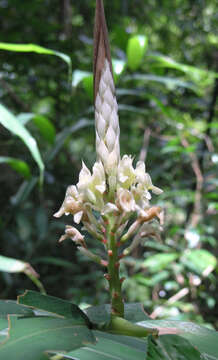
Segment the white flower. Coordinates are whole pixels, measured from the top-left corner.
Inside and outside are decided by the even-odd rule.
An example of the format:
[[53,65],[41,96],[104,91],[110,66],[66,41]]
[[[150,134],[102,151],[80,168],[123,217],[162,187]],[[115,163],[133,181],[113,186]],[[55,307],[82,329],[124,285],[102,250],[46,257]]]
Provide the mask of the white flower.
[[65,229],[65,235],[62,235],[58,242],[62,242],[63,241],[67,238],[71,238],[71,240],[78,244],[83,245],[84,243],[84,237],[75,227],[69,226],[67,225]]
[[132,156],[124,155],[120,162],[119,161],[118,172],[118,180],[121,184],[121,187],[124,188],[128,189],[134,183],[135,179],[135,171],[132,165],[133,159],[130,157]]
[[92,180],[91,172],[90,171],[82,161],[82,166],[81,170],[79,174],[79,182],[77,184],[78,191],[81,192],[87,189],[87,188],[90,184]]
[[117,192],[117,199],[118,205],[123,211],[128,212],[135,211],[135,201],[131,192],[125,189],[121,188],[119,188]]
[[96,162],[93,167],[93,171],[91,187],[94,187],[93,191],[94,193],[96,189],[100,194],[102,194],[105,192],[106,188],[105,175],[104,168],[102,164],[102,162]]
[[78,192],[76,186],[72,185],[67,188],[67,189],[64,201],[59,211],[54,214],[55,217],[61,217],[64,213],[65,215],[72,214],[74,214],[73,215],[79,212],[82,212],[83,207],[82,200],[80,197]]
[[95,163],[92,170],[93,170],[93,175],[83,162],[82,167],[82,168],[79,175],[79,181],[77,185],[78,190],[79,194],[83,197],[84,202],[88,202],[94,205],[102,205],[102,194],[105,192],[106,188],[105,175],[104,168],[101,162],[100,161]]
[[[144,162],[140,161],[138,162],[137,162],[135,171],[136,179],[136,183],[137,181],[139,185],[140,184],[147,190],[151,190],[154,194],[158,195],[162,193],[163,191],[157,187],[152,184],[152,182],[151,178],[149,174],[145,172],[145,166]],[[147,198],[149,201],[151,197],[149,193],[147,194]]]
[[114,212],[118,212],[119,210],[117,206],[114,204],[109,202],[104,206],[103,211],[103,215],[107,214],[108,213]]

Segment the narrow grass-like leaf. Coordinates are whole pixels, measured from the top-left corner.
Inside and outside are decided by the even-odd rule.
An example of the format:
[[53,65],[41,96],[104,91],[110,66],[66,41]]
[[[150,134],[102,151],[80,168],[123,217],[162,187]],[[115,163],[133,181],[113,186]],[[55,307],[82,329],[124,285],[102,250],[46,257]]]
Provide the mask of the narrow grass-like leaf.
[[152,59],[156,60],[156,63],[154,63],[154,66],[170,68],[178,70],[188,75],[192,80],[193,81],[200,84],[200,81],[204,85],[206,86],[210,84],[213,79],[218,77],[218,73],[198,68],[194,66],[184,64],[176,62],[176,61],[169,57],[163,55],[155,54],[151,54],[148,56]]
[[197,87],[192,82],[184,81],[180,79],[170,77],[153,75],[151,74],[132,74],[134,75],[127,76],[123,79],[124,81],[137,80],[141,82],[157,82],[163,84],[168,87],[169,90],[173,90],[178,87],[187,88],[197,93],[198,91]]
[[0,50],[3,50],[17,52],[31,52],[41,54],[52,55],[56,56],[60,58],[67,63],[69,69],[69,73],[71,73],[72,65],[70,57],[64,53],[49,49],[45,48],[35,44],[20,44],[8,43],[0,42]]
[[81,129],[91,125],[92,127],[94,124],[94,122],[84,118],[85,119],[80,119],[78,122],[71,126],[66,128],[57,135],[55,141],[53,148],[47,153],[46,158],[46,163],[50,161],[55,157],[62,147],[69,136],[79,130],[81,130]]
[[1,104],[0,105],[0,123],[13,134],[16,135],[21,138],[21,139],[26,145],[29,149],[40,170],[40,182],[42,185],[44,169],[44,164],[41,157],[36,141],[29,132],[20,122],[16,117]]
[[14,170],[26,178],[29,178],[31,174],[30,171],[30,169],[27,163],[26,162],[16,158],[0,156],[0,164],[4,163],[10,165],[13,170]]

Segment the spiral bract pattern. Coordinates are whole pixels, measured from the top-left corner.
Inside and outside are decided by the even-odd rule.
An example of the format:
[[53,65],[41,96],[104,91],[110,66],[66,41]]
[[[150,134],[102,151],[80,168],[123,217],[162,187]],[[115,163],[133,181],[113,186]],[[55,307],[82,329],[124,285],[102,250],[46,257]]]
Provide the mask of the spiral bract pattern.
[[119,126],[118,111],[118,107],[115,95],[115,90],[113,77],[111,72],[109,63],[107,59],[105,59],[105,63],[102,70],[98,93],[97,94],[95,104],[95,115],[96,137],[96,146],[97,158],[102,161],[105,169],[106,173],[110,173],[114,171],[117,167],[120,159],[120,150],[119,139],[120,131]]

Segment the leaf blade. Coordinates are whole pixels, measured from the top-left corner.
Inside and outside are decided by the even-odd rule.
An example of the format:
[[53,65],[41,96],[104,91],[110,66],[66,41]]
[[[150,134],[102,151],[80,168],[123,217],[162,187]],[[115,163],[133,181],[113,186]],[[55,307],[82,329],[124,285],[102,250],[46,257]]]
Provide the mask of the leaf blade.
[[43,180],[44,168],[44,164],[41,157],[36,141],[29,132],[12,113],[1,104],[0,105],[0,123],[8,130],[12,133],[20,138],[25,144],[28,148],[39,168],[40,174],[40,183],[42,184]]

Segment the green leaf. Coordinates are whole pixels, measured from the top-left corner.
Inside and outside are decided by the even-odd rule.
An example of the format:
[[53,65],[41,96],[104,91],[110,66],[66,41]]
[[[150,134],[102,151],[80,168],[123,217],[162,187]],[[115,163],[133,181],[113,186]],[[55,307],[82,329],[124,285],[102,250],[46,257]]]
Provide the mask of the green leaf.
[[74,321],[76,321],[77,325],[85,325],[90,326],[90,322],[86,315],[81,311],[79,307],[72,303],[52,296],[44,295],[34,291],[27,290],[24,294],[18,297],[18,303],[24,305],[29,306],[38,310],[42,310],[55,316],[63,318],[73,318]]
[[65,127],[64,130],[59,133],[56,137],[54,147],[47,153],[46,158],[46,163],[50,161],[55,157],[62,147],[69,136],[75,132],[84,128],[91,125],[94,126],[94,122],[89,120],[85,118],[82,118],[75,124],[69,127]]
[[199,91],[198,90],[196,86],[193,83],[185,81],[175,78],[168,77],[164,76],[160,76],[149,74],[134,74],[130,76],[127,76],[123,79],[126,81],[132,80],[136,80],[144,82],[156,82],[161,83],[167,86],[169,90],[173,90],[178,87],[186,88],[190,89],[195,92]]
[[194,249],[192,250],[187,250],[182,258],[183,263],[191,270],[196,272],[201,275],[209,269],[209,273],[215,269],[217,262],[216,257],[206,250],[202,249]]
[[141,360],[145,360],[146,352],[146,341],[131,337],[113,335],[97,331],[95,331],[94,334],[97,340],[97,345],[90,345],[83,348],[66,354],[62,353],[57,353],[67,359],[88,360]]
[[8,327],[8,322],[6,318],[0,318],[0,329],[1,331],[6,328]]
[[27,163],[26,162],[15,158],[9,157],[0,156],[0,164],[3,163],[5,163],[11,166],[11,168],[17,172],[22,175],[26,178],[29,178],[31,174],[30,171],[30,169]]
[[21,124],[25,126],[30,120],[32,120],[35,115],[34,113],[21,113],[17,115],[16,118],[18,119]]
[[56,56],[60,58],[67,63],[69,69],[69,73],[71,73],[72,65],[71,60],[69,56],[63,53],[49,49],[45,48],[35,44],[17,44],[0,42],[0,50],[4,50],[16,52],[31,52],[41,54],[52,55]]
[[0,105],[0,123],[12,133],[17,136],[21,138],[21,139],[26,145],[29,149],[34,159],[38,165],[40,172],[40,182],[42,185],[44,169],[44,165],[36,142],[35,140],[29,132],[19,121],[19,120],[1,104]]
[[132,71],[133,71],[139,68],[139,67],[142,63],[147,47],[148,43],[148,38],[145,36],[139,35],[137,35],[132,37],[128,40],[127,49],[127,64]]
[[[24,306],[16,303],[15,301],[7,300],[0,300],[0,318],[4,318],[6,319],[9,314],[25,316],[34,316],[34,312],[31,309]],[[6,320],[6,328],[8,324],[8,323]],[[1,328],[1,322],[0,324],[0,330]]]
[[8,335],[8,320],[5,318],[1,318],[0,316],[0,344],[5,341]]
[[[105,305],[101,305],[97,306],[89,307],[86,309],[86,313],[92,323],[101,323],[106,322],[110,320],[111,306],[112,305],[106,304]],[[135,322],[149,319],[148,315],[144,312],[143,305],[139,303],[132,303],[130,304],[124,304],[125,319],[132,322]]]
[[30,318],[18,318],[14,316],[9,316],[9,336],[7,341],[0,346],[0,359],[21,360],[27,359],[38,360],[44,351],[70,351],[79,347],[95,342],[92,332],[85,326],[73,318],[69,319],[51,318],[46,316]]
[[93,75],[89,75],[91,76],[84,77],[82,81],[83,86],[90,99],[93,101],[94,94],[93,85]]
[[37,127],[44,138],[46,140],[51,144],[53,144],[55,139],[56,133],[55,127],[49,119],[42,115],[36,115],[33,117],[33,121],[34,123]]
[[151,54],[153,55],[149,55],[149,57],[157,61],[157,63],[155,63],[155,66],[170,68],[178,70],[188,75],[191,79],[193,81],[200,84],[201,85],[207,86],[208,85],[212,82],[214,78],[218,77],[218,74],[214,72],[202,69],[192,66],[176,62],[176,61],[169,57],[161,55],[157,55]]
[[164,280],[166,280],[170,275],[169,271],[162,271],[150,277],[146,277],[141,274],[136,274],[135,276],[131,277],[136,280],[138,283],[143,285],[152,287],[156,285]]
[[142,263],[142,267],[144,268],[148,268],[151,272],[156,272],[162,270],[168,266],[171,263],[176,260],[179,256],[179,254],[175,253],[168,253],[164,254],[156,254],[149,257]]
[[79,70],[75,70],[72,75],[72,85],[73,87],[77,87],[80,82],[82,82],[82,80],[86,78],[91,76],[93,74],[90,72]]
[[217,360],[218,358],[218,332],[214,331],[202,326],[195,324],[191,322],[187,322],[172,320],[150,320],[148,321],[139,322],[138,325],[145,326],[146,328],[150,327],[158,329],[162,335],[165,334],[171,334],[178,335],[187,340],[206,358],[204,359]]
[[160,337],[157,341],[156,339],[150,337],[148,340],[148,349],[147,360],[201,360],[202,358],[200,353],[186,340],[178,336],[174,335],[168,335]]
[[38,264],[42,263],[52,265],[68,268],[72,270],[73,266],[74,268],[74,264],[72,264],[72,262],[62,259],[63,258],[50,257],[44,256],[46,257],[41,257],[34,259],[32,263],[34,264]]
[[35,176],[32,176],[30,180],[28,181],[24,181],[20,186],[16,194],[11,197],[10,201],[13,206],[17,206],[21,203],[25,202],[29,195],[36,185],[38,180],[39,179]]

